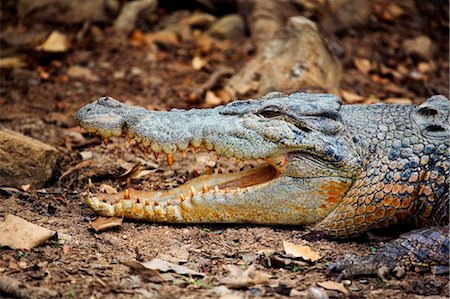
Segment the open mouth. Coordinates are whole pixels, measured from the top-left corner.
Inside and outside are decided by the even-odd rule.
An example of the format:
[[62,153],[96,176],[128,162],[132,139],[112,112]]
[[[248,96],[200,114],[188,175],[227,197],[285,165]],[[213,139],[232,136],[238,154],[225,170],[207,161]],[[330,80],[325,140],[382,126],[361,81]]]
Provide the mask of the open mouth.
[[[128,188],[118,194],[95,193],[95,198],[103,202],[114,204],[126,200],[134,202],[155,205],[169,205],[178,203],[197,195],[205,195],[217,193],[225,194],[235,194],[240,192],[244,192],[250,188],[257,188],[279,177],[285,170],[288,154],[270,158],[265,158],[263,163],[259,163],[250,169],[243,170],[231,173],[225,173],[207,174],[199,176],[186,182],[182,185],[168,190],[139,190],[132,188]],[[132,137],[129,137],[129,143],[140,149],[145,155],[152,151],[152,147],[143,142]],[[213,151],[204,145],[196,146],[192,145],[179,151],[185,153],[190,147],[194,153],[198,153],[202,149]],[[174,152],[170,152],[167,156],[167,164],[172,168],[174,161]],[[153,152],[157,158],[163,150]],[[90,133],[100,134],[98,131]],[[215,154],[220,157],[218,153]]]

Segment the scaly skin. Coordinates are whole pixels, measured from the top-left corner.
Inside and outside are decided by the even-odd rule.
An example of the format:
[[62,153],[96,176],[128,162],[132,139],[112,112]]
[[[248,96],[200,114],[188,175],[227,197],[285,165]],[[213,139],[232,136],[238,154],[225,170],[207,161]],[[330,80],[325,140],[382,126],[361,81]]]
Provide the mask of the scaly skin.
[[[132,190],[116,196],[89,193],[87,202],[97,213],[107,216],[119,216],[157,222],[194,223],[247,222],[269,224],[315,224],[316,231],[327,236],[341,238],[357,236],[370,229],[385,227],[399,223],[409,223],[419,227],[425,227],[448,224],[449,156],[449,125],[450,103],[446,97],[433,96],[420,106],[404,105],[342,105],[340,99],[331,95],[290,94],[272,93],[258,100],[238,101],[212,109],[160,112],[125,105],[111,98],[102,98],[80,109],[75,116],[76,121],[88,131],[105,137],[125,135],[136,140],[145,151],[166,152],[169,164],[173,161],[173,153],[178,150],[184,151],[189,147],[210,149],[221,155],[243,159],[264,159],[269,163],[245,172],[200,177],[177,188],[166,191],[144,191]],[[448,268],[448,253],[445,259]]]

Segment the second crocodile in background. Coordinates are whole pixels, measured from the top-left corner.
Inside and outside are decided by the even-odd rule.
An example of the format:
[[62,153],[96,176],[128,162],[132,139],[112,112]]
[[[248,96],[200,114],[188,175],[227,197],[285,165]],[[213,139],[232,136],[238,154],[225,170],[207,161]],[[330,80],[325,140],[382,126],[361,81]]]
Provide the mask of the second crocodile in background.
[[135,140],[144,150],[167,154],[169,165],[176,151],[205,148],[223,156],[241,159],[264,159],[267,163],[239,173],[202,176],[174,189],[163,191],[126,190],[119,195],[87,194],[88,205],[101,216],[116,216],[156,222],[181,223],[249,223],[272,224],[314,224],[315,231],[325,236],[338,238],[355,237],[370,229],[385,227],[400,223],[426,228],[405,235],[390,243],[376,254],[362,259],[346,258],[332,266],[329,270],[343,270],[339,278],[360,274],[383,273],[402,267],[421,269],[433,268],[436,272],[448,272],[449,247],[448,228],[449,218],[450,120],[450,101],[443,96],[433,96],[419,106],[405,105],[343,105],[338,97],[327,94],[293,93],[289,95],[274,92],[256,100],[237,101],[211,109],[175,110],[159,112],[124,104],[110,97],[103,97],[79,110],[75,116],[75,121],[89,132],[107,137],[124,135]]

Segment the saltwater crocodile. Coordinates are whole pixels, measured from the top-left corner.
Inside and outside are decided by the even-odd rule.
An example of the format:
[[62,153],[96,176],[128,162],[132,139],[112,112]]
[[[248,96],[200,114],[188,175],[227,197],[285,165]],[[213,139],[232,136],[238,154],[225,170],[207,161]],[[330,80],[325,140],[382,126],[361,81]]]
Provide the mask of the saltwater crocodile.
[[205,175],[192,180],[177,188],[164,191],[125,190],[118,195],[87,193],[87,203],[98,215],[117,216],[155,222],[182,223],[213,223],[314,224],[314,230],[321,235],[338,238],[355,237],[370,229],[386,227],[401,223],[424,228],[394,240],[376,254],[359,260],[347,257],[333,265],[330,270],[342,270],[340,278],[377,272],[381,275],[400,266],[419,269],[432,267],[438,272],[448,271],[449,257],[448,225],[449,221],[449,170],[450,102],[445,96],[433,96],[419,106],[407,105],[343,105],[339,97],[328,94],[293,93],[288,95],[274,92],[256,100],[241,100],[211,109],[173,110],[166,112],[152,111],[124,104],[110,97],[103,97],[79,110],[75,116],[75,121],[89,132],[107,137],[124,135],[136,142],[145,151],[167,154],[169,166],[173,161],[173,154],[191,147],[196,151],[203,147],[220,155],[240,159],[264,159],[267,163],[239,173]]

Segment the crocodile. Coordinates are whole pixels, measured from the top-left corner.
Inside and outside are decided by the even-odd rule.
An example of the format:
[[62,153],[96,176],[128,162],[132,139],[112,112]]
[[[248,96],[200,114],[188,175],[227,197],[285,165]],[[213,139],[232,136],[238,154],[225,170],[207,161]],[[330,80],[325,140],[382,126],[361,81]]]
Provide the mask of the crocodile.
[[340,271],[339,280],[356,275],[377,274],[381,277],[390,272],[401,273],[399,269],[432,270],[438,273],[447,273],[449,266],[449,245],[448,228],[449,218],[450,120],[450,101],[443,95],[432,96],[419,106],[394,104],[344,105],[339,97],[329,94],[290,93],[271,92],[262,98],[234,101],[226,105],[208,109],[156,111],[124,104],[110,97],[102,97],[80,109],[75,115],[75,121],[87,131],[106,138],[123,135],[133,140],[145,152],[166,153],[169,166],[173,163],[173,154],[191,148],[196,152],[202,148],[230,158],[265,161],[253,168],[236,173],[203,175],[176,188],[156,191],[127,189],[117,195],[102,194],[91,191],[86,193],[87,203],[97,214],[155,222],[180,223],[244,223],[290,225],[310,225],[317,235],[333,238],[354,238],[371,229],[388,227],[398,224],[419,228],[390,242],[376,253],[362,258],[346,256],[331,266],[328,271]]

